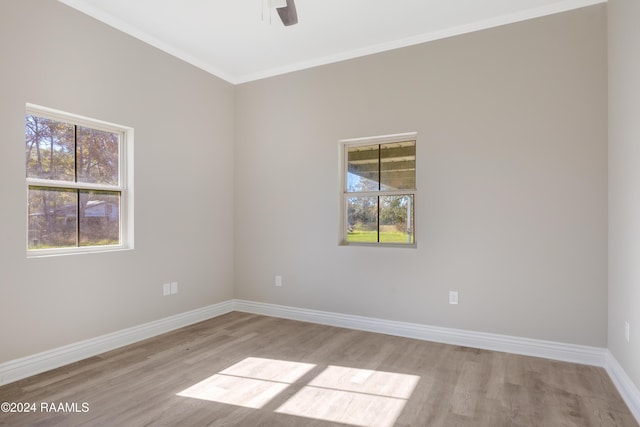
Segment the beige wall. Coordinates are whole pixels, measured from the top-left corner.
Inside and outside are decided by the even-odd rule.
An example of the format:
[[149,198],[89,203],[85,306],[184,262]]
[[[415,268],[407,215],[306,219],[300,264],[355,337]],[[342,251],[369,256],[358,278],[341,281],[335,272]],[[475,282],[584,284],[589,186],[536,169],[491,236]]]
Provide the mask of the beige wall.
[[[236,250],[235,289],[237,298],[299,307],[603,347],[607,345],[607,81],[606,6],[597,6],[240,85],[236,97],[236,156],[235,179]],[[338,247],[338,139],[418,131],[417,216],[418,249]],[[460,305],[447,304],[448,290],[460,291]],[[274,287],[274,275],[283,275],[283,287]]]
[[[234,90],[233,86],[54,1],[28,0],[0,0],[0,197],[1,203],[0,237],[0,362],[97,336],[233,298],[233,122]],[[35,259],[25,259],[26,201],[24,158],[24,118],[26,101],[135,128],[135,251]],[[179,281],[179,293],[171,297],[162,297],[162,282]]]
[[[608,345],[610,350],[636,385],[640,389],[640,157],[640,25],[640,3],[636,0],[610,0],[608,4],[609,54],[609,290]],[[624,321],[630,322],[630,343],[626,342],[624,335]]]

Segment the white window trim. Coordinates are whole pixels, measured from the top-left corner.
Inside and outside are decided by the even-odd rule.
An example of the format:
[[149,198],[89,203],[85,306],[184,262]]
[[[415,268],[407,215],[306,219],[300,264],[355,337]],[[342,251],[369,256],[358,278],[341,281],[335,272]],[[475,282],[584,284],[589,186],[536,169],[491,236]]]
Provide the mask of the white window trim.
[[[410,190],[388,191],[383,192],[386,195],[392,195],[396,194],[400,195],[409,193],[413,195],[414,210],[413,227],[413,243],[402,244],[398,243],[364,242],[347,242],[347,208],[346,199],[347,195],[346,188],[348,172],[347,157],[347,147],[361,146],[390,143],[407,141],[409,140],[416,141],[416,148],[418,135],[417,132],[408,132],[395,134],[368,137],[344,139],[339,140],[339,217],[339,246],[360,246],[394,248],[417,248],[417,215],[415,215],[415,207],[417,204],[418,195],[417,184],[418,163],[416,155],[416,188]],[[361,192],[357,194],[367,196],[367,195],[378,196],[381,192]]]
[[[104,246],[81,246],[46,249],[29,249],[28,235],[29,220],[26,221],[25,242],[27,258],[35,258],[77,254],[96,253],[129,250],[134,249],[134,237],[133,156],[134,128],[115,124],[103,121],[34,104],[26,103],[26,114],[87,127],[98,130],[121,133],[121,142],[119,148],[119,180],[117,186],[31,178],[26,178],[26,185],[27,201],[30,186],[39,186],[75,189],[112,190],[120,192],[120,244]],[[25,217],[28,217],[28,203],[25,209]]]

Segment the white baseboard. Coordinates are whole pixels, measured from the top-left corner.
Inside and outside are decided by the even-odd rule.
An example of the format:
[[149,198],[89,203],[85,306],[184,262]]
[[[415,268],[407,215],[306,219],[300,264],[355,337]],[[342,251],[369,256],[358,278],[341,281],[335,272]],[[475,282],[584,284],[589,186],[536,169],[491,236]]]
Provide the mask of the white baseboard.
[[235,300],[235,309],[238,311],[341,327],[436,342],[504,352],[603,367],[605,363],[606,348],[602,348],[554,342],[487,333],[409,323],[306,309],[240,300]]
[[627,405],[639,424],[640,424],[640,391],[632,381],[611,352],[607,351],[605,365],[605,369]]
[[0,386],[6,384],[62,366],[111,350],[192,324],[231,312],[234,308],[234,300],[224,302],[201,308],[122,330],[50,350],[40,353],[13,360],[0,364]]

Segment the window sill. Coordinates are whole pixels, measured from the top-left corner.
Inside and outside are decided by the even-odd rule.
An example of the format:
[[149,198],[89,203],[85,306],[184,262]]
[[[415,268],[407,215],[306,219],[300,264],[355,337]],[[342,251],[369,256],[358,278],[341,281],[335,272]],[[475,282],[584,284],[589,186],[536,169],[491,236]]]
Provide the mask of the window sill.
[[76,247],[64,249],[52,249],[30,250],[27,251],[27,259],[40,258],[45,258],[61,256],[78,255],[102,253],[128,251],[133,249],[133,247],[124,246],[118,245],[120,246],[90,247],[86,247],[80,248]]
[[390,248],[406,248],[417,249],[417,243],[406,244],[398,243],[389,243],[367,242],[351,242],[341,241],[338,246],[346,246],[367,247]]

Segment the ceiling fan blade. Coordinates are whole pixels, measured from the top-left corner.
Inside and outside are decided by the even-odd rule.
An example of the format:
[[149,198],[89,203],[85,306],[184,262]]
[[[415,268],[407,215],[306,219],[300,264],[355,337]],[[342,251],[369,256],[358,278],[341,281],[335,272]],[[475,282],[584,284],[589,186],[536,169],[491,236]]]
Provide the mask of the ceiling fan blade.
[[294,0],[286,0],[286,7],[276,8],[281,20],[285,26],[293,25],[298,23],[297,11],[295,5]]

